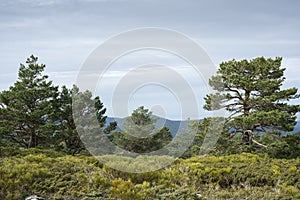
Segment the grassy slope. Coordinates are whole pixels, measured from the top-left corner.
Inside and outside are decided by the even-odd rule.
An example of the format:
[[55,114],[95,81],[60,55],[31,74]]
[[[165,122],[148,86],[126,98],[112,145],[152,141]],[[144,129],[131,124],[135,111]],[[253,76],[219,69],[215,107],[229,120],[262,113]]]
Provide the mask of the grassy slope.
[[[143,174],[133,174],[117,171],[103,166],[97,159],[90,157],[65,155],[57,152],[33,149],[27,150],[0,148],[0,199],[21,199],[34,194],[51,199],[300,199],[300,159],[287,160],[281,159],[271,159],[267,157],[250,154],[243,154],[215,157],[216,156],[195,157],[185,160],[180,159],[168,167],[162,170]],[[117,165],[129,165],[128,162],[135,162],[135,160],[114,157]],[[139,165],[143,164],[142,159],[166,159],[158,157],[152,158],[139,158]]]

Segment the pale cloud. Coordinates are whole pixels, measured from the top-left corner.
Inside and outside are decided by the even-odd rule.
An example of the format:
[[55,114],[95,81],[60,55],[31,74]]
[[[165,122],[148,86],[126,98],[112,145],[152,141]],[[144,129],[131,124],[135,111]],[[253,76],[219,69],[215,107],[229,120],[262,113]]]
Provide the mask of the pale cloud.
[[48,1],[42,0],[19,0],[19,2],[32,5],[35,6],[47,6],[55,4],[60,2],[63,0],[46,0]]
[[[157,0],[65,0],[12,0],[0,2],[0,50],[1,54],[0,67],[1,71],[0,80],[0,90],[6,89],[15,82],[20,62],[24,63],[27,57],[33,54],[39,57],[41,63],[45,63],[47,67],[45,73],[49,74],[55,84],[71,86],[76,80],[83,64],[94,49],[104,41],[121,32],[141,27],[159,27],[173,29],[182,33],[195,40],[204,48],[217,67],[220,62],[233,59],[251,59],[258,56],[273,57],[282,56],[287,78],[285,86],[300,87],[299,79],[300,69],[300,15],[299,11],[300,1],[294,0],[287,1],[275,0],[257,1],[223,0],[192,0],[187,2],[176,0],[161,1]],[[123,56],[113,62],[102,76],[103,82],[105,104],[110,104],[109,97],[113,88],[124,75],[139,66],[147,64],[159,64],[171,67],[179,73],[197,91],[199,102],[203,104],[203,94],[206,89],[203,77],[196,76],[190,64],[181,58],[167,52],[151,51],[132,52]],[[163,104],[168,103],[168,99],[158,90],[154,90],[147,95],[142,93],[136,102],[150,101],[150,97],[161,98]],[[112,55],[113,48],[101,55],[101,59],[110,59]],[[173,85],[177,80],[164,74]],[[90,75],[93,79],[98,80],[99,73]],[[122,44],[115,44],[117,49],[119,45],[126,45],[126,41]],[[188,51],[189,47],[181,46],[184,50]],[[206,76],[205,68],[203,68],[203,76]],[[173,112],[169,116],[179,115]],[[175,109],[175,103],[170,103]]]

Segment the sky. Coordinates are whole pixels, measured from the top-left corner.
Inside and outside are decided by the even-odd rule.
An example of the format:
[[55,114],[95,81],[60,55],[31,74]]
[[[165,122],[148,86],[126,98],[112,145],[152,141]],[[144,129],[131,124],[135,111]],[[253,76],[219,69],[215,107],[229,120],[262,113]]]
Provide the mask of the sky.
[[[300,15],[299,11],[300,1],[296,0],[283,1],[279,0],[250,1],[238,0],[189,0],[185,1],[171,0],[76,0],[12,0],[10,1],[0,1],[0,65],[1,69],[0,80],[0,91],[6,90],[16,81],[19,64],[25,62],[27,57],[33,54],[38,57],[40,62],[47,65],[45,72],[55,84],[71,86],[76,83],[79,72],[91,53],[99,46],[112,37],[124,32],[145,27],[153,27],[177,31],[197,42],[206,52],[214,64],[215,70],[220,62],[235,59],[252,59],[259,56],[270,57],[283,56],[283,65],[286,69],[285,75],[287,79],[283,87],[300,87]],[[142,66],[145,74],[155,71],[156,64],[167,66],[177,72],[187,83],[196,96],[198,117],[201,118],[210,114],[202,109],[204,96],[209,91],[201,77],[197,77],[190,64],[176,56],[164,51],[150,50],[140,50],[124,56],[115,61],[97,84],[95,92],[101,99],[107,108],[109,116],[125,117],[126,113],[119,113],[114,109],[114,105],[122,105],[118,101],[114,102],[113,97],[118,95],[115,90],[126,77],[133,74]],[[176,76],[167,76],[166,80],[173,83],[168,87],[159,84],[141,85],[130,92],[129,99],[125,99],[126,110],[128,116],[138,105],[144,105],[152,110],[156,114],[171,119],[185,119],[189,116],[182,114],[184,105],[188,103],[193,111],[194,102],[187,93],[185,100],[180,99],[180,94],[174,92],[172,87],[178,87]],[[132,76],[133,80],[138,76]],[[183,87],[182,92],[186,91]]]

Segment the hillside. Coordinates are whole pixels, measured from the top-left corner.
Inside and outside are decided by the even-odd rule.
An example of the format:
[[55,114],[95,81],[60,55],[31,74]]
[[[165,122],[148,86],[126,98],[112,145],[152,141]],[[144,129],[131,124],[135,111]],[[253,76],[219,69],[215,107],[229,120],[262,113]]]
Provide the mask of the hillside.
[[[274,159],[264,156],[245,153],[218,157],[210,155],[202,157],[193,157],[189,159],[180,159],[171,165],[161,170],[140,174],[126,173],[106,167],[93,157],[79,156],[72,156],[48,150],[31,149],[27,150],[0,147],[0,199],[23,199],[31,195],[37,195],[46,199],[70,199],[75,200],[83,199],[87,200],[102,199],[120,199],[124,200],[137,199],[175,200],[180,199],[246,199],[250,200],[263,199],[300,199],[300,159]],[[144,159],[158,162],[165,157],[138,157],[137,159],[113,156],[116,165],[126,166],[135,165],[144,166]]]
[[[177,120],[173,120],[165,119],[157,116],[153,116],[158,119],[156,123],[156,127],[159,127],[164,126],[168,127],[173,137],[179,130],[182,130],[187,129],[188,125],[188,121],[184,120],[184,121]],[[125,123],[125,118],[119,118],[107,117],[107,124],[111,123],[109,122],[117,121],[118,123],[117,131],[121,131],[123,127],[124,121]],[[296,133],[300,132],[300,120],[298,120],[296,125],[294,129],[291,133]],[[198,120],[201,121],[202,119]]]
[[[157,119],[155,126],[158,128],[164,126],[168,127],[173,137],[177,132],[179,132],[181,130],[186,130],[188,127],[188,122],[187,120],[183,121],[177,120],[171,120],[163,118],[156,116],[152,116]],[[117,131],[121,131],[123,128],[124,123],[126,118],[119,118],[107,117],[107,122],[106,120],[107,126],[110,122],[117,121],[118,123]]]

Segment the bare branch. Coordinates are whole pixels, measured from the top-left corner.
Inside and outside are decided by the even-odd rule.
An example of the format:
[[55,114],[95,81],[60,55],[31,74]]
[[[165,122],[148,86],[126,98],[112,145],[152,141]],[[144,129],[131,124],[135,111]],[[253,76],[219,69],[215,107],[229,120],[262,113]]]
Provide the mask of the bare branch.
[[252,140],[253,142],[260,146],[264,147],[265,148],[269,148],[267,146],[260,143],[253,139]]

